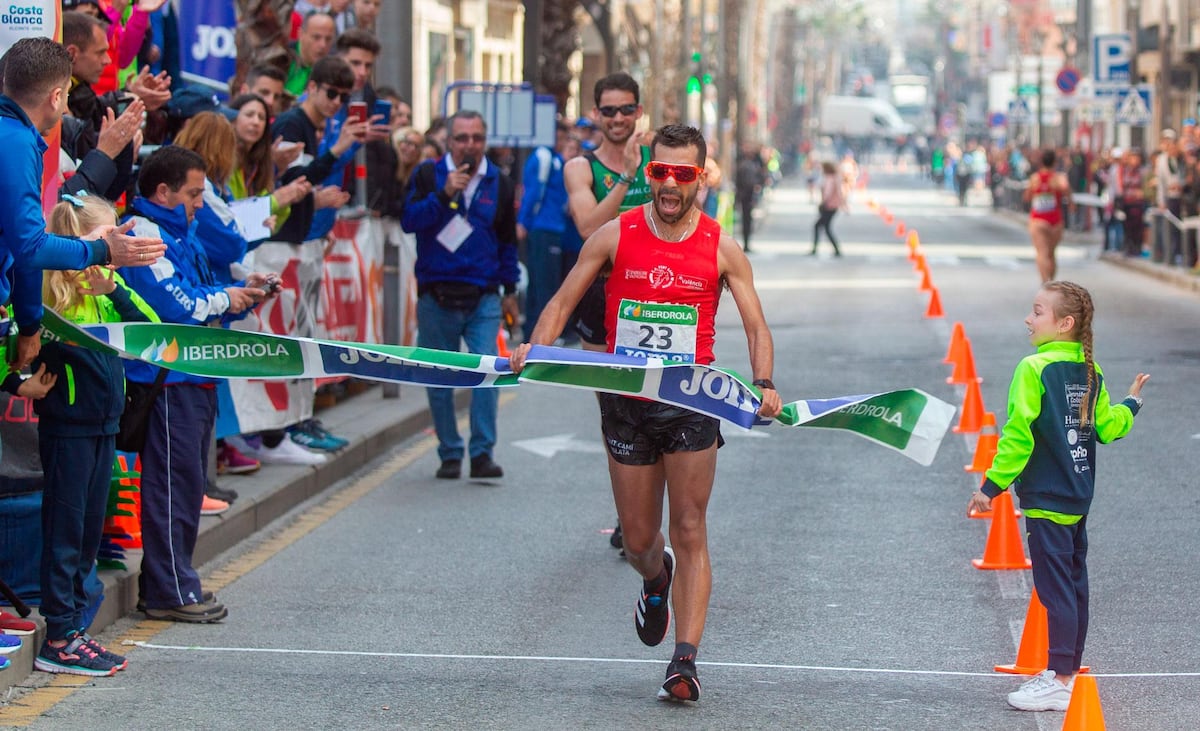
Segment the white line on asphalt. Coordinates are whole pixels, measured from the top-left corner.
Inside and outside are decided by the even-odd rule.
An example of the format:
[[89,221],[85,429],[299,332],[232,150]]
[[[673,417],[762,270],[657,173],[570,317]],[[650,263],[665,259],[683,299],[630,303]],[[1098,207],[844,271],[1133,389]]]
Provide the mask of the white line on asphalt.
[[913,288],[918,281],[914,278],[856,278],[822,279],[794,278],[790,279],[755,279],[755,290],[778,290],[837,289],[872,289],[895,288]]
[[[263,648],[186,646],[164,645],[139,641],[124,643],[146,649],[205,652],[283,654],[450,660],[478,660],[620,664],[662,664],[660,659],[612,658],[592,657],[494,655],[390,652],[337,650],[320,650],[297,648]],[[984,672],[887,668],[872,668],[759,663],[697,661],[698,665],[714,667],[879,674],[932,675],[947,676],[1013,678],[1011,674]],[[1093,677],[1200,677],[1200,672],[1156,672],[1152,673],[1088,673]]]

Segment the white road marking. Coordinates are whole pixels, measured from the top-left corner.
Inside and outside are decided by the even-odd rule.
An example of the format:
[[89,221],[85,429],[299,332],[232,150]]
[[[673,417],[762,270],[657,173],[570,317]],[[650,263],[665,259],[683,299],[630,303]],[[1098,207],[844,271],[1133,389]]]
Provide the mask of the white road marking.
[[[164,645],[146,642],[125,642],[140,648],[173,651],[260,654],[281,654],[448,660],[465,660],[617,664],[661,664],[661,659],[611,658],[597,657],[496,655],[428,653],[415,653],[284,648],[214,647]],[[1003,678],[1012,681],[1013,675],[1004,673],[892,668],[874,668],[766,663],[698,661],[698,665],[714,667],[879,674],[922,675]],[[1093,677],[1200,677],[1199,672],[1097,673],[1088,673]]]
[[579,439],[575,439],[573,434],[561,434],[546,437],[515,441],[513,445],[543,457],[551,458],[560,451],[567,451],[587,453],[604,453],[604,446],[597,440],[586,441]]

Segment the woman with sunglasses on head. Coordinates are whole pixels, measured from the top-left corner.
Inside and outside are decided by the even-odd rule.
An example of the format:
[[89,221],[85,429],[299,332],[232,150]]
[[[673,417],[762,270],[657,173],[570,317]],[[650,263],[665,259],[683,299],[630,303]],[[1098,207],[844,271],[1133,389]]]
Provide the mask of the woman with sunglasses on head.
[[[672,124],[658,130],[651,145],[652,159],[644,168],[651,185],[652,201],[625,212],[588,238],[572,271],[545,308],[528,342],[516,347],[509,364],[520,373],[532,344],[551,344],[601,268],[612,267],[606,286],[607,351],[615,354],[705,365],[714,362],[715,314],[723,290],[728,287],[743,320],[755,386],[761,390],[760,416],[770,418],[779,414],[782,404],[772,382],[773,344],[754,285],[751,266],[740,245],[713,220],[694,207],[706,155],[703,135],[693,127]],[[600,394],[602,430],[605,436],[613,493],[623,530],[624,549],[630,564],[643,578],[634,618],[639,640],[654,647],[666,640],[674,606],[676,646],[657,697],[675,701],[697,701],[701,695],[695,661],[703,632],[712,583],[706,533],[706,511],[715,476],[717,450],[722,442],[717,419],[667,404],[612,394]],[[669,501],[670,548],[661,532],[664,493]],[[667,602],[674,582],[673,603]]]

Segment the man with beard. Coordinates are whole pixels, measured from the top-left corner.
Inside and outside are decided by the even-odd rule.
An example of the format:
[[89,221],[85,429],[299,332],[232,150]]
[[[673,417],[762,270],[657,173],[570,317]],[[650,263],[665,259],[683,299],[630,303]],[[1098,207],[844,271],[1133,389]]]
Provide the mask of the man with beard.
[[[510,362],[514,371],[521,371],[532,344],[551,344],[587,288],[603,268],[611,265],[612,275],[607,279],[605,320],[608,352],[703,364],[713,362],[714,317],[723,286],[728,286],[744,322],[755,386],[762,390],[761,417],[775,417],[782,405],[772,382],[773,344],[754,285],[751,266],[741,247],[693,204],[703,177],[706,149],[703,135],[694,128],[671,124],[659,129],[650,147],[652,159],[645,167],[653,201],[628,211],[601,227],[585,244],[575,267],[545,308],[528,342],[517,347]],[[670,624],[669,591],[675,579],[676,646],[658,698],[694,702],[701,696],[695,661],[706,617],[712,579],[706,539],[706,511],[715,476],[716,452],[721,443],[718,420],[681,408],[639,398],[600,393],[601,415],[615,502],[623,529],[627,560],[644,578],[635,613],[635,627],[642,642],[653,647],[664,641]],[[657,325],[651,337],[645,338],[639,324],[626,317],[633,304],[644,313],[662,304],[688,307],[694,315],[682,324]],[[661,528],[664,489],[668,487],[671,547],[667,547]]]
[[[585,239],[621,213],[650,201],[650,188],[644,176],[644,167],[649,161],[649,148],[643,145],[643,134],[635,129],[643,114],[638,83],[629,74],[618,72],[602,78],[595,84],[593,118],[603,136],[600,146],[566,163],[563,170],[564,183],[568,197],[568,208],[581,237]],[[605,312],[605,269],[595,278],[568,322],[579,333],[583,349],[602,351],[606,349]],[[614,548],[622,548],[622,530],[619,521],[609,541]]]

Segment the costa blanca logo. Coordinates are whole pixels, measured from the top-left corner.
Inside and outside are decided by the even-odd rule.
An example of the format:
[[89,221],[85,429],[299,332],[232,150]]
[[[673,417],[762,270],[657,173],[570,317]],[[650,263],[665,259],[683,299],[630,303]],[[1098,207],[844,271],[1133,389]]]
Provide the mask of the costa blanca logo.
[[672,269],[665,265],[659,265],[650,271],[649,278],[649,282],[652,288],[661,289],[670,287],[675,282],[675,275]]
[[44,21],[43,7],[34,6],[23,6],[10,4],[0,18],[0,24],[10,27],[23,27],[42,26]]
[[152,340],[150,345],[141,352],[140,357],[143,361],[154,362],[172,363],[177,361],[179,356],[179,345],[175,339],[171,339],[169,343],[164,339],[161,343],[156,340]]

